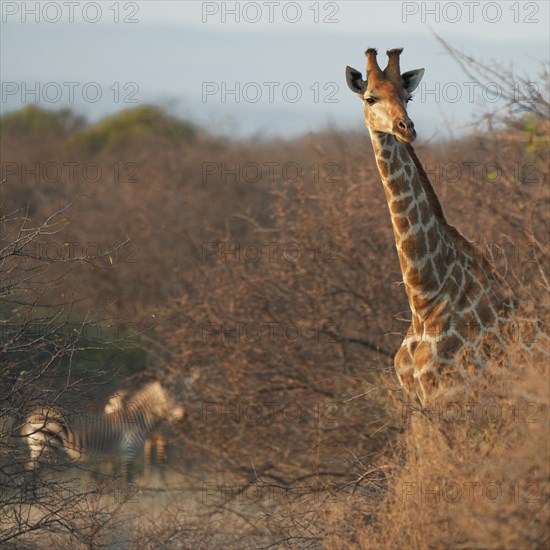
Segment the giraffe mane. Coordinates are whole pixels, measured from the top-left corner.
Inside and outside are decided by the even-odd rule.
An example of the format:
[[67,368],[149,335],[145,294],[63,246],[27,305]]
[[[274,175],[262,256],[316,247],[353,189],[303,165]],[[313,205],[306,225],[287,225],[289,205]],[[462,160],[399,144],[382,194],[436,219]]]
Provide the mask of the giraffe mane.
[[454,226],[448,222],[445,216],[442,204],[426,172],[411,143],[404,143],[407,150],[416,167],[423,187],[428,199],[428,201],[436,218],[446,230],[448,235],[459,245],[462,250],[465,250],[478,261],[486,273],[492,277],[500,278],[494,268],[487,259],[478,246],[473,243]]

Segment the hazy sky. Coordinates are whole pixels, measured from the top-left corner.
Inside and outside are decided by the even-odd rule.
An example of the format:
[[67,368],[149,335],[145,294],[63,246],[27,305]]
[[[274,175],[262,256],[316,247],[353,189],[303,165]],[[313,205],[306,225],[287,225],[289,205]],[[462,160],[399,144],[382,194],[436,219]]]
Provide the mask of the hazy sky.
[[489,61],[494,60],[514,68],[519,76],[528,75],[542,92],[545,84],[540,82],[541,64],[549,60],[549,1],[511,1],[421,2],[399,1],[325,2],[321,1],[225,2],[116,2],[112,0],[104,2],[2,2],[1,52],[2,113],[33,103],[49,109],[70,106],[94,120],[124,108],[151,102],[169,106],[173,112],[196,121],[217,134],[292,136],[331,125],[347,128],[361,128],[361,104],[345,86],[344,69],[347,64],[364,71],[364,49],[377,46],[384,64],[386,48],[403,47],[402,70],[425,67],[426,75],[409,110],[421,136],[461,131],[485,105],[498,105],[498,88],[482,89],[475,87],[432,35],[432,29],[464,53]]

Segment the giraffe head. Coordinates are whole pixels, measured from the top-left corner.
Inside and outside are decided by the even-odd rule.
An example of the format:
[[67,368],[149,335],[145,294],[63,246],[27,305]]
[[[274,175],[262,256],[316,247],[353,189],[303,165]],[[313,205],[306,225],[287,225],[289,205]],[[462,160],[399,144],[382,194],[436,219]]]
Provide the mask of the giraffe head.
[[412,142],[416,137],[414,126],[406,111],[406,104],[410,100],[412,92],[417,88],[424,74],[424,69],[411,70],[401,74],[399,64],[399,59],[402,49],[392,49],[387,52],[389,60],[386,68],[381,70],[376,59],[377,53],[376,49],[371,48],[366,51],[367,62],[366,79],[364,81],[361,72],[348,66],[346,70],[346,77],[349,88],[359,96],[364,103],[364,122],[369,129],[394,135],[397,139],[403,142]]

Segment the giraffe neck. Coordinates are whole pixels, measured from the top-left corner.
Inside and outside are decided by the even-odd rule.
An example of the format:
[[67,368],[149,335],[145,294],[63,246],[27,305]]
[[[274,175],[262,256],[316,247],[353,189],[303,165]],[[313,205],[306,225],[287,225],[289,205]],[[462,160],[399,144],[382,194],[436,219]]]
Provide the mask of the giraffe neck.
[[411,145],[399,142],[392,134],[370,131],[374,151],[390,211],[396,245],[406,291],[413,316],[423,321],[437,304],[445,286],[447,280],[459,262],[466,260],[457,240],[461,238],[467,243],[466,239],[446,221],[438,198]]

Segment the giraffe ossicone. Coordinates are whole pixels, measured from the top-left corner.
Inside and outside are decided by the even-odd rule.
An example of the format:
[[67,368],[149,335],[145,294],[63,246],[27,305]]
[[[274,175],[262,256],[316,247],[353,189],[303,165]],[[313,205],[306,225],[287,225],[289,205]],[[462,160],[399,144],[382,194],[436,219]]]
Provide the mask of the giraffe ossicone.
[[[366,51],[367,63],[365,80],[361,72],[348,66],[346,72],[347,85],[364,102],[364,121],[369,131],[376,160],[389,208],[400,265],[412,316],[411,325],[395,358],[395,368],[401,384],[410,395],[418,397],[423,405],[468,383],[474,371],[487,363],[483,355],[488,342],[505,349],[508,341],[504,330],[514,311],[514,301],[510,288],[498,275],[480,251],[446,220],[441,203],[411,144],[417,136],[414,125],[407,113],[406,105],[423,77],[424,68],[401,73],[399,60],[402,49],[388,50],[388,64],[383,71],[377,63],[377,50],[370,48]],[[468,361],[456,361],[459,355],[468,356]]]

